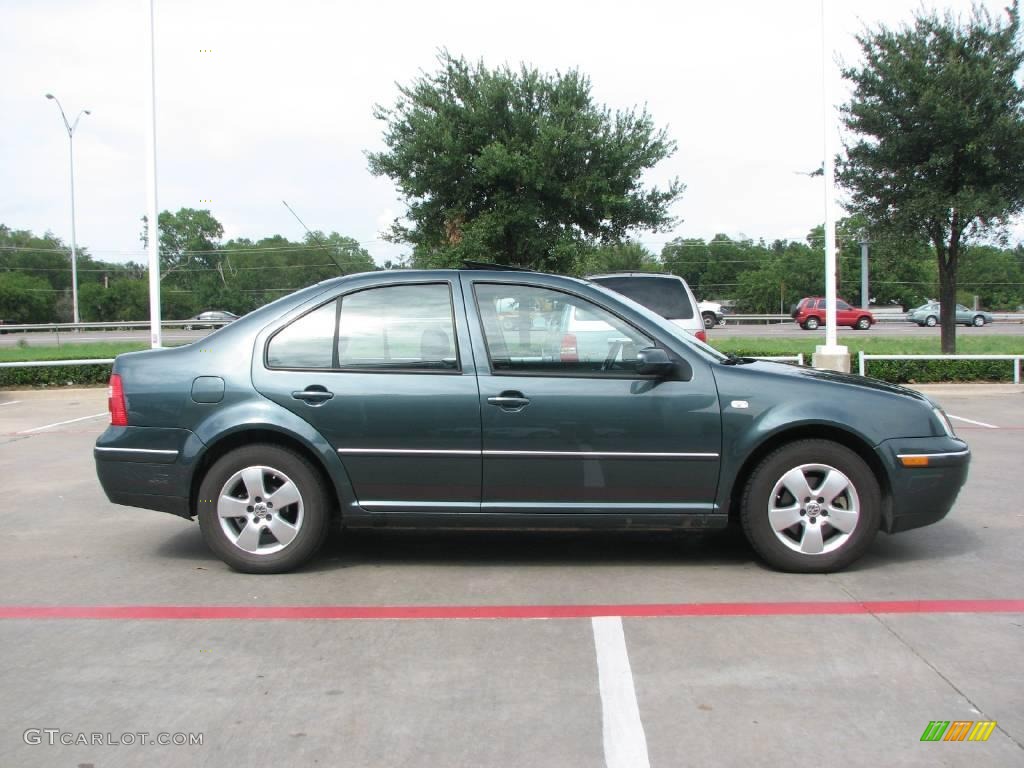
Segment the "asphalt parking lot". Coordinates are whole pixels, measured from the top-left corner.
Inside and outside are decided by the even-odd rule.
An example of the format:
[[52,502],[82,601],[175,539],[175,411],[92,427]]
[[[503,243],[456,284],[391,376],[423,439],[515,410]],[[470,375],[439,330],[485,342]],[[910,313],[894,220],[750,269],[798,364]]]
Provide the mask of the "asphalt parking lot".
[[[930,392],[951,414],[974,454],[970,477],[950,517],[934,526],[877,540],[867,556],[845,573],[822,576],[785,575],[764,568],[737,532],[691,536],[362,532],[335,537],[309,569],[283,576],[250,576],[232,572],[205,549],[197,525],[165,514],[110,505],[95,480],[90,447],[106,423],[105,389],[0,393],[0,476],[3,480],[5,552],[1,562],[0,766],[232,765],[429,766],[633,766],[1021,765],[1024,761],[1024,579],[1024,513],[1018,481],[1024,466],[1024,388],[944,387]],[[986,742],[921,742],[922,732],[933,721],[997,721]],[[146,732],[132,744],[61,744],[61,735],[95,734],[108,741]],[[202,734],[202,745],[150,745],[159,733]]]

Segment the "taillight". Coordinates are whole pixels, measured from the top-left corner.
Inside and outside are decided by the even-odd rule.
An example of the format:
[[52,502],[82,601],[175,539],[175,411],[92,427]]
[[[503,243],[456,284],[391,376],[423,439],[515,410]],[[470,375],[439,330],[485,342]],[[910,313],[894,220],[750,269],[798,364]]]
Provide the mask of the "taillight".
[[697,339],[703,342],[707,342],[707,336],[705,330],[700,330],[695,333]]
[[561,362],[579,362],[578,349],[578,344],[576,334],[568,333],[563,336],[560,347],[560,358]]
[[114,426],[128,426],[127,410],[121,377],[119,374],[112,374],[109,381],[108,388],[108,407],[110,414],[110,423]]

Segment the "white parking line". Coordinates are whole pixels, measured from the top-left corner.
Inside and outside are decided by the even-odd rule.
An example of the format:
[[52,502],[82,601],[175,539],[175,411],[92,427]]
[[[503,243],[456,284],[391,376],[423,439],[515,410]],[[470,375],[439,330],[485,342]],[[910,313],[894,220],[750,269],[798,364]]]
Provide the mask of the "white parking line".
[[23,401],[13,400],[15,401],[10,401],[2,403],[0,403],[0,407],[7,406],[15,404],[22,402]]
[[593,617],[592,622],[597,661],[602,710],[603,742],[606,768],[650,768],[645,733],[640,719],[633,678],[625,642],[621,617],[610,617]]
[[29,434],[45,430],[50,428],[64,425],[109,415],[107,410],[104,412],[63,421],[41,426],[17,432],[16,434]]
[[999,429],[998,425],[994,425],[979,421],[977,421],[947,413],[947,415],[949,418],[983,427],[993,429]]

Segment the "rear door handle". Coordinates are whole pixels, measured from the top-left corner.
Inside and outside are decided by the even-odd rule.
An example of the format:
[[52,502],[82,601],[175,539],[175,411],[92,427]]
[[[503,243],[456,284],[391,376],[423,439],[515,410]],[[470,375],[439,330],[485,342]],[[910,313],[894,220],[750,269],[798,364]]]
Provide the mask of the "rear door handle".
[[530,400],[520,392],[506,391],[497,396],[492,396],[487,399],[488,403],[506,410],[515,412],[521,410],[530,404]]
[[321,385],[311,385],[304,390],[291,392],[291,395],[294,399],[301,400],[311,405],[319,405],[333,398],[334,394]]

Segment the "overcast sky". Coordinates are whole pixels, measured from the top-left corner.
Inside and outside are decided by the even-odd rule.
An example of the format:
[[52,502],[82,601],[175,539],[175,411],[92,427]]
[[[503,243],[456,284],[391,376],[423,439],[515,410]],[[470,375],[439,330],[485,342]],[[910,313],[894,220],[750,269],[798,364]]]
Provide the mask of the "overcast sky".
[[[673,211],[682,221],[673,233],[637,235],[655,253],[673,236],[709,238],[720,231],[734,237],[799,239],[824,218],[823,181],[798,174],[819,167],[823,154],[820,0],[625,2],[549,0],[346,3],[305,0],[157,0],[157,94],[160,209],[207,208],[225,225],[225,238],[282,235],[299,240],[304,232],[280,202],[286,199],[310,227],[356,237],[380,263],[408,250],[379,240],[379,232],[405,209],[390,180],[369,175],[364,152],[381,148],[382,124],[371,117],[374,103],[392,104],[397,82],[408,83],[421,70],[434,70],[439,47],[491,66],[527,62],[549,72],[578,68],[591,77],[595,99],[615,109],[646,105],[658,126],[667,126],[679,149],[651,173],[648,182],[660,185],[677,175],[688,187]],[[77,240],[100,259],[143,259],[139,224],[147,203],[145,158],[149,20],[147,0],[4,0],[0,6],[0,224],[70,238],[67,137],[55,105],[43,96],[53,91],[69,113],[91,108],[75,133]],[[832,50],[847,63],[857,61],[856,31],[881,23],[893,25],[909,20],[918,0],[829,0]],[[834,104],[843,101],[848,92],[832,66]],[[967,15],[971,4],[965,0],[948,0],[943,6]],[[983,2],[995,14],[1005,2]]]

